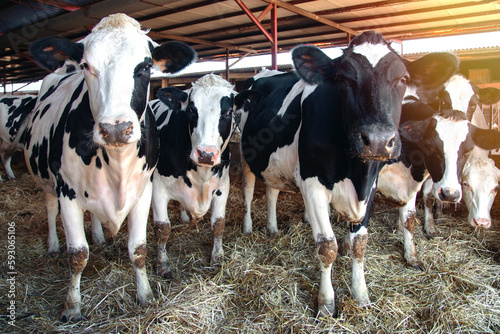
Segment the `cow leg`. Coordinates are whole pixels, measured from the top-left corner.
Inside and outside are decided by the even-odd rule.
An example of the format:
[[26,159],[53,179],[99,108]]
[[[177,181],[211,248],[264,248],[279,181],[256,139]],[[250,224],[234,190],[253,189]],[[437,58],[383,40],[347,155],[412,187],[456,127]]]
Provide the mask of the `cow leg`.
[[243,190],[245,206],[245,212],[243,224],[243,234],[252,234],[252,224],[253,226],[251,215],[251,203],[253,199],[254,190],[255,186],[255,175],[251,172],[250,168],[243,158],[242,160],[243,172]]
[[5,168],[6,174],[7,172],[8,179],[12,180],[16,179],[11,167],[11,160],[13,152],[11,152],[6,150],[2,150],[1,153],[1,157]]
[[214,243],[211,258],[211,266],[220,264],[223,258],[223,235],[225,227],[225,216],[227,200],[230,186],[229,171],[229,167],[225,167],[221,179],[221,185],[213,199],[212,206],[211,225],[214,236]]
[[425,234],[428,239],[433,238],[439,235],[439,233],[435,225],[434,218],[434,213],[433,211],[435,204],[437,201],[432,194],[432,188],[433,182],[429,179],[424,182],[423,189],[424,209],[425,216],[424,229]]
[[416,219],[416,207],[415,209],[416,193],[404,207],[399,208],[399,224],[403,226],[404,256],[406,260],[408,265],[416,269],[424,270],[423,264],[420,261],[417,253],[414,238],[414,226]]
[[181,208],[181,211],[180,218],[183,223],[188,224],[191,222],[191,219],[187,212],[184,208]]
[[103,245],[107,244],[106,243],[105,239],[101,222],[96,218],[94,214],[91,213],[92,236],[92,240],[94,244]]
[[300,186],[313,234],[314,239],[316,243],[316,254],[320,262],[320,283],[318,295],[318,300],[319,314],[322,316],[336,315],[335,300],[335,296],[331,280],[332,265],[336,258],[338,248],[335,236],[331,227],[329,216],[330,202],[325,189],[317,180],[309,179],[301,182]]
[[140,304],[143,305],[153,300],[153,294],[148,279],[146,269],[146,254],[147,256],[146,243],[147,225],[149,213],[149,209],[151,205],[152,189],[152,183],[148,182],[141,197],[134,208],[130,213],[128,219],[128,246],[129,256],[134,268],[136,277],[137,299]]
[[70,200],[66,197],[62,197],[58,200],[61,206],[61,218],[64,228],[66,240],[69,263],[70,271],[70,283],[67,294],[63,311],[61,317],[61,321],[65,322],[72,321],[77,321],[81,320],[81,302],[80,285],[81,275],[87,263],[89,255],[89,250],[87,241],[85,236],[83,211],[74,200]]
[[173,278],[166,249],[166,244],[169,238],[171,231],[171,224],[168,215],[168,205],[169,199],[167,190],[161,182],[160,178],[158,176],[154,181],[152,201],[155,234],[157,245],[157,274],[166,279],[171,279]]
[[267,229],[270,234],[274,234],[278,232],[277,220],[276,211],[276,207],[278,196],[280,191],[267,185],[266,190],[267,204],[268,222]]
[[58,198],[51,194],[47,193],[45,194],[46,200],[46,207],[48,222],[48,257],[58,257],[60,254],[60,248],[57,233],[56,219],[59,210],[58,205]]

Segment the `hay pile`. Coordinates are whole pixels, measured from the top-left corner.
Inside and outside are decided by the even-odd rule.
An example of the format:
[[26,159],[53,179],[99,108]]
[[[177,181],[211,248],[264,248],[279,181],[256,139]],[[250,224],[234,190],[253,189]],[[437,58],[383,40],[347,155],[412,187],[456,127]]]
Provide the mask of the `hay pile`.
[[[170,207],[174,226],[168,246],[174,277],[173,281],[165,281],[154,273],[155,248],[152,229],[149,225],[148,266],[149,278],[156,300],[146,308],[141,308],[135,301],[134,275],[127,253],[126,226],[105,248],[90,244],[90,258],[82,278],[81,291],[84,304],[82,311],[87,320],[76,324],[62,324],[58,319],[64,302],[69,276],[62,226],[57,226],[63,253],[59,259],[46,258],[46,242],[47,232],[43,193],[37,188],[21,162],[14,168],[19,180],[1,183],[0,212],[2,242],[0,257],[6,259],[7,222],[16,222],[16,327],[7,326],[6,309],[9,303],[5,260],[1,264],[0,299],[0,333],[33,333],[69,332],[74,333],[302,333],[364,333],[500,333],[500,262],[498,220],[493,221],[497,230],[476,231],[466,223],[466,211],[445,211],[447,218],[438,225],[442,236],[426,241],[417,225],[416,241],[419,253],[426,270],[422,272],[406,267],[403,258],[402,236],[395,232],[396,210],[380,204],[375,206],[371,221],[369,243],[365,262],[366,278],[372,303],[369,307],[359,309],[350,297],[351,266],[348,258],[338,257],[334,265],[333,282],[340,314],[338,318],[316,319],[319,272],[310,227],[302,222],[303,208],[299,195],[281,194],[278,206],[279,233],[271,238],[265,233],[266,219],[265,188],[257,186],[254,203],[254,233],[250,236],[242,236],[243,203],[240,176],[233,175],[224,240],[225,261],[221,267],[209,267],[212,237],[207,218],[194,230],[178,222],[178,208],[172,203]],[[337,239],[343,238],[347,230],[343,223],[333,223]],[[88,240],[90,240],[90,218],[86,215]]]

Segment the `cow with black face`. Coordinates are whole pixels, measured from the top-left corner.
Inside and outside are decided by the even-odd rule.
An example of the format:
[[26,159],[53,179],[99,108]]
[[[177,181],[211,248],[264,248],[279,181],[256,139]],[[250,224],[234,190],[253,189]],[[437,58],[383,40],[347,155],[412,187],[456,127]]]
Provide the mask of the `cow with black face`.
[[211,207],[211,225],[214,236],[214,242],[211,259],[211,265],[220,263],[223,254],[222,241],[225,224],[225,209],[230,187],[229,171],[230,153],[228,144],[236,126],[233,117],[235,91],[230,83],[217,75],[211,74],[202,77],[192,84],[192,88],[184,92],[172,87],[163,88],[158,93],[159,100],[150,101],[157,121],[160,141],[160,157],[153,181],[153,211],[158,247],[158,272],[166,278],[171,278],[172,274],[166,251],[166,243],[170,235],[171,227],[167,209],[168,201],[177,200],[190,215],[193,223],[204,216]]
[[[17,151],[22,151],[24,147],[22,143],[20,143],[18,134],[21,134],[24,130],[26,124],[25,120],[32,111],[35,105],[37,96],[35,95],[3,95],[0,99],[0,135],[1,157],[6,172],[9,179],[13,180],[15,177],[11,167],[11,159],[13,154]],[[3,180],[0,176],[0,182]]]
[[[321,276],[318,297],[319,311],[326,315],[335,313],[335,302],[331,279],[331,268],[337,254],[337,243],[330,224],[329,213],[331,204],[350,224],[350,234],[348,241],[353,251],[352,294],[361,306],[370,302],[364,276],[364,254],[367,243],[367,223],[375,192],[377,176],[385,162],[398,158],[401,148],[401,142],[397,127],[399,123],[403,96],[409,79],[436,80],[446,81],[441,72],[450,72],[450,58],[447,54],[431,55],[410,63],[403,62],[381,35],[369,30],[354,38],[341,57],[332,60],[315,47],[301,46],[293,49],[292,56],[298,77],[294,73],[280,74],[258,78],[249,82],[251,89],[238,95],[238,109],[243,112],[242,123],[246,119],[242,133],[241,146],[243,159],[246,214],[244,225],[244,232],[251,232],[251,221],[247,221],[253,187],[255,175],[265,181],[268,188],[267,194],[273,197],[274,205],[279,191],[299,189],[303,197],[316,244],[317,257],[320,261]],[[271,232],[275,231],[276,221],[268,223]],[[267,210],[275,210],[275,206],[269,206]]]
[[[25,139],[25,157],[30,172],[46,193],[49,227],[55,233],[55,219],[59,205],[65,233],[71,273],[70,283],[61,320],[80,320],[81,314],[80,277],[90,255],[83,224],[83,211],[90,211],[96,222],[102,222],[112,236],[117,233],[124,221],[128,216],[128,250],[136,275],[137,299],[142,304],[152,301],[153,295],[146,275],[146,228],[152,193],[151,177],[158,160],[158,139],[153,115],[148,105],[150,71],[153,66],[167,72],[176,72],[189,64],[195,59],[195,52],[184,43],[172,42],[160,46],[153,42],[140,27],[138,22],[123,14],[115,14],[102,19],[87,37],[77,43],[57,37],[44,38],[33,43],[30,48],[33,58],[45,68],[53,70],[62,66],[61,55],[78,62],[83,70],[66,74],[52,73],[44,79],[34,112],[23,135]],[[49,251],[59,251],[49,239]]]

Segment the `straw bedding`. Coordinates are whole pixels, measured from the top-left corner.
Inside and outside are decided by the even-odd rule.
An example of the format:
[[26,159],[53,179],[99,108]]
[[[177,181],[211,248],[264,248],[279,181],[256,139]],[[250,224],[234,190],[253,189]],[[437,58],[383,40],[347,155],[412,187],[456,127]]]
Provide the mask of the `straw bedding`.
[[[0,184],[1,257],[0,284],[0,333],[47,333],[60,332],[85,333],[355,333],[500,333],[500,229],[498,204],[492,210],[493,228],[486,231],[475,230],[468,225],[466,209],[462,206],[445,210],[445,218],[438,223],[440,236],[432,240],[425,239],[418,225],[416,229],[417,250],[426,269],[422,272],[408,267],[404,264],[402,236],[394,230],[398,211],[381,201],[375,205],[370,224],[369,242],[365,260],[366,277],[372,304],[364,308],[357,307],[350,294],[351,267],[349,258],[339,256],[334,264],[333,281],[339,312],[338,318],[316,319],[319,272],[310,227],[302,222],[303,208],[300,195],[280,194],[278,205],[279,234],[269,237],[265,232],[266,220],[265,188],[258,182],[253,204],[254,234],[242,236],[243,202],[239,169],[233,166],[224,242],[224,263],[218,267],[210,267],[212,236],[207,218],[199,222],[195,229],[178,222],[179,211],[175,203],[169,204],[173,229],[167,248],[175,278],[168,282],[155,274],[154,263],[156,251],[152,228],[148,225],[148,270],[155,301],[147,307],[140,307],[135,301],[134,275],[127,253],[126,225],[105,248],[90,244],[90,217],[86,215],[86,228],[90,245],[90,259],[82,277],[81,289],[85,322],[63,324],[58,320],[64,302],[69,276],[63,229],[58,223],[62,255],[54,260],[46,256],[47,227],[43,192],[36,186],[18,155],[13,166],[19,179]],[[7,309],[9,303],[7,277],[7,222],[16,222],[16,327],[8,326]],[[333,213],[332,222],[337,238],[343,238],[348,228]]]

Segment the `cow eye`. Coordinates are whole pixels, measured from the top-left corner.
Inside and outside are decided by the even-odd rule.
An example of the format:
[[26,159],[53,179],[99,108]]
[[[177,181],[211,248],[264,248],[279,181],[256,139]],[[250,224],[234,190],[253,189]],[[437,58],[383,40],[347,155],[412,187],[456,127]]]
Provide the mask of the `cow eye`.
[[401,77],[400,81],[403,85],[407,85],[408,84],[409,76],[407,75],[403,75],[405,76]]
[[467,182],[465,181],[463,181],[462,184],[463,187],[468,188],[469,188],[469,186]]
[[229,109],[227,110],[221,114],[221,117],[226,118],[230,118],[232,116],[233,110],[234,109]]
[[89,66],[86,62],[82,62],[80,65],[80,68],[83,70],[89,70]]

